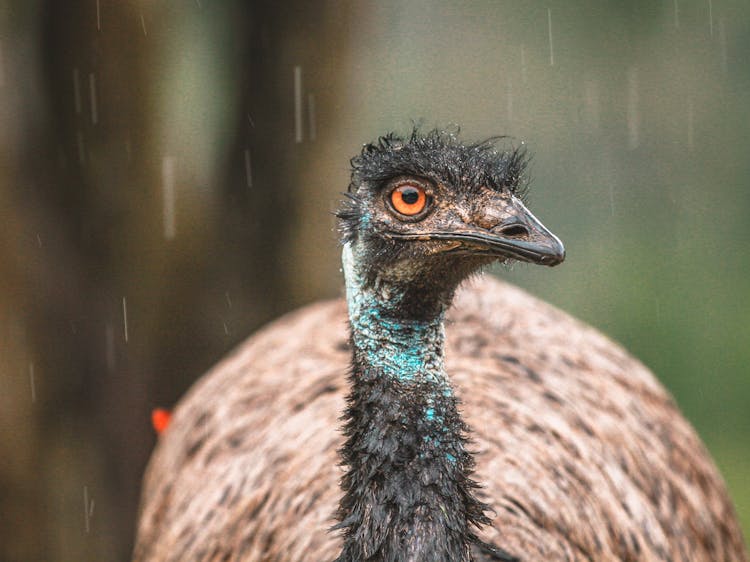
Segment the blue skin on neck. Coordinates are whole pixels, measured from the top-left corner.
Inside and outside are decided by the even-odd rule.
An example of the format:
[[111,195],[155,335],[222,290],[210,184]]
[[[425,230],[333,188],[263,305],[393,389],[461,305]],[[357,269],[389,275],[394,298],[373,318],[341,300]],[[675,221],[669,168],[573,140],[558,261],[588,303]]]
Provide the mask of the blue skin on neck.
[[342,259],[346,283],[347,301],[354,345],[368,366],[388,377],[392,377],[402,383],[419,382],[432,382],[450,395],[451,391],[445,371],[443,358],[444,334],[444,311],[432,318],[425,320],[410,320],[399,318],[398,309],[403,296],[394,285],[376,282],[375,286],[366,286],[358,262],[357,252],[349,244],[345,244]]
[[[359,267],[356,250],[348,244],[344,246],[342,259],[346,281],[347,301],[354,345],[357,353],[367,368],[381,376],[394,379],[406,387],[432,388],[432,395],[427,395],[424,419],[434,425],[435,434],[424,438],[438,447],[445,431],[443,416],[437,413],[433,405],[437,397],[452,397],[453,393],[444,366],[444,310],[435,317],[425,320],[407,320],[399,317],[398,310],[403,295],[392,285],[377,282],[374,287],[367,285]],[[452,454],[446,452],[446,456],[451,463],[457,461]]]

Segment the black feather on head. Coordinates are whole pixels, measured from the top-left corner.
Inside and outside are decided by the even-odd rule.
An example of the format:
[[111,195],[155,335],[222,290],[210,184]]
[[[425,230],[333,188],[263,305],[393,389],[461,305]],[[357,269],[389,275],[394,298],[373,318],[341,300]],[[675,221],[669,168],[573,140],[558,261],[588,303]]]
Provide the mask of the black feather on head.
[[351,159],[352,172],[347,197],[336,214],[339,219],[343,243],[349,242],[355,238],[364,214],[363,201],[358,194],[362,188],[377,190],[391,179],[400,176],[420,176],[467,192],[483,187],[508,192],[523,199],[528,191],[528,181],[525,174],[529,160],[526,148],[513,146],[506,150],[499,150],[496,143],[508,137],[498,136],[470,144],[462,142],[458,137],[458,132],[435,129],[424,134],[415,126],[407,138],[390,133],[380,137],[376,142],[364,145],[360,154]]

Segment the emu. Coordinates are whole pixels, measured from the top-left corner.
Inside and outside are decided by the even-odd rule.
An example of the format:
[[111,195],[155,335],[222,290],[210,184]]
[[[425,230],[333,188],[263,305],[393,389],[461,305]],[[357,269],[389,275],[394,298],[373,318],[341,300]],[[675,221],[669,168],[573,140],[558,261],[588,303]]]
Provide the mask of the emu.
[[145,475],[134,559],[138,562],[238,561],[437,562],[508,560],[539,561],[747,561],[739,524],[723,483],[706,450],[667,392],[644,366],[607,338],[558,310],[505,283],[476,275],[487,264],[514,260],[553,266],[564,260],[563,244],[522,204],[527,158],[522,150],[498,150],[493,140],[471,144],[443,131],[414,132],[408,137],[384,136],[353,158],[348,198],[339,211],[347,299],[314,304],[283,317],[250,338],[198,382],[176,408],[169,428],[162,434]]

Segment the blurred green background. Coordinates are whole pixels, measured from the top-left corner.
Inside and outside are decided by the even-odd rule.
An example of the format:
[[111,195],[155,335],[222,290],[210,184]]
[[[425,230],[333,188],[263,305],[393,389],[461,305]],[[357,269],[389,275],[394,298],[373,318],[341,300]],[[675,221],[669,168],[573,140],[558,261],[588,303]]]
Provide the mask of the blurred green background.
[[339,258],[332,212],[348,181],[348,161],[362,144],[389,130],[408,131],[415,119],[428,127],[458,124],[469,141],[504,133],[533,152],[531,208],[567,245],[566,265],[550,270],[520,266],[497,273],[596,326],[624,344],[656,372],[703,437],[727,481],[748,535],[750,526],[750,132],[750,3],[738,0],[458,2],[312,2],[48,0],[0,4],[0,475],[0,559],[9,561],[128,560],[142,475],[154,438],[148,418],[153,407],[172,405],[209,366],[266,320],[308,301],[340,294]]

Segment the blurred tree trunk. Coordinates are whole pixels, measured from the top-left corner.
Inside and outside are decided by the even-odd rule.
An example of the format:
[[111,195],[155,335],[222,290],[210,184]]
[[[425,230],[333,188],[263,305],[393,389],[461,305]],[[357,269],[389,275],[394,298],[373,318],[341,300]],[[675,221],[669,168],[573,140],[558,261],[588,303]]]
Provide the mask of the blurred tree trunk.
[[[292,226],[311,220],[319,231],[330,231],[330,218],[304,218],[309,183],[299,175],[318,157],[316,139],[332,133],[335,112],[313,122],[335,104],[340,57],[346,48],[349,7],[267,2],[124,3],[111,0],[62,2],[48,0],[13,10],[0,24],[6,34],[2,109],[5,127],[0,174],[0,240],[3,401],[0,444],[13,462],[0,465],[0,485],[11,492],[0,497],[0,520],[16,522],[0,531],[0,560],[127,560],[130,553],[142,472],[154,440],[149,421],[151,407],[171,405],[208,366],[261,323],[311,295],[311,287],[326,291],[315,262],[301,268],[291,262],[319,241],[294,237]],[[182,63],[199,79],[219,66],[224,77],[220,85],[201,84],[219,99],[219,109],[185,139],[178,124],[203,108],[179,105],[181,81],[164,78]],[[301,82],[303,131],[295,114],[295,66]],[[20,49],[27,36],[42,38],[39,44]],[[176,216],[167,216],[173,196]],[[290,270],[302,276],[288,280]]]

